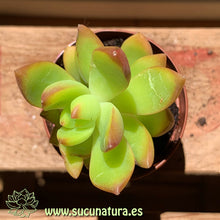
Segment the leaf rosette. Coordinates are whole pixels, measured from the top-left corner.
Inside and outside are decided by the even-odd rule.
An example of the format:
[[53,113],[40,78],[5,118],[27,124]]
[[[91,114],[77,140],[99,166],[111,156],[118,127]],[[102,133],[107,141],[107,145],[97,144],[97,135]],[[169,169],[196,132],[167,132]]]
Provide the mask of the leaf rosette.
[[78,178],[84,165],[88,168],[91,181],[95,186],[110,193],[119,194],[124,188],[131,177],[136,165],[146,169],[151,168],[155,157],[153,137],[158,137],[169,131],[174,123],[174,118],[169,108],[179,95],[184,85],[185,80],[181,75],[167,67],[165,54],[154,54],[150,43],[140,32],[125,39],[121,46],[104,46],[101,40],[90,29],[83,25],[79,25],[76,45],[69,46],[64,50],[63,59],[64,69],[53,63],[39,62],[21,68],[15,71],[18,84],[22,93],[28,102],[43,109],[41,116],[54,124],[54,128],[50,140],[52,144],[58,146],[63,157],[67,171],[74,178]]

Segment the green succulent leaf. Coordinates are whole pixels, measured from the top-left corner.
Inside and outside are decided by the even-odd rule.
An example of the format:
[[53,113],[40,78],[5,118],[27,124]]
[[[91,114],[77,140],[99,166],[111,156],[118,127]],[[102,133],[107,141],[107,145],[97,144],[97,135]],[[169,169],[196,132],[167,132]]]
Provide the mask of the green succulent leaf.
[[63,154],[68,155],[72,155],[82,157],[84,159],[89,157],[91,153],[92,143],[92,136],[85,141],[80,144],[73,146],[65,146],[61,144],[60,143],[59,148],[62,153]]
[[81,172],[83,165],[83,158],[81,157],[69,154],[64,154],[62,153],[64,159],[64,163],[67,171],[74,179],[77,179],[79,176]]
[[99,97],[101,101],[106,101],[110,100],[127,88],[131,77],[129,64],[125,54],[119,47],[113,47],[105,47],[99,48],[94,51],[92,55],[92,64],[89,81],[89,88],[91,93]]
[[132,78],[129,85],[127,89],[114,99],[112,102],[120,111],[126,113],[130,113],[140,115],[144,115],[153,114],[161,111],[169,107],[176,99],[179,95],[185,83],[185,79],[181,75],[174,71],[170,69],[162,67],[153,67],[145,70],[140,74]]
[[143,168],[149,168],[152,166],[154,159],[154,146],[152,138],[150,134],[143,124],[134,116],[129,115],[127,114],[123,114],[124,128],[124,135],[127,140],[133,151],[136,162],[137,165]]
[[90,154],[91,150],[91,148],[92,142],[90,137],[89,139],[82,143],[74,146],[65,146],[61,144],[59,144],[59,148],[62,155],[64,159],[64,163],[67,171],[73,178],[77,179],[79,176],[81,172],[83,165],[83,158]]
[[75,122],[76,124],[76,120],[71,118],[71,114],[70,107],[68,104],[62,111],[60,115],[60,122],[59,120],[60,125],[66,128],[72,128],[76,127]]
[[146,69],[152,67],[166,67],[166,59],[167,61],[166,55],[161,53],[162,54],[157,54],[145,56],[140,58],[134,62],[131,66],[131,76],[133,77],[139,74],[145,70]]
[[76,46],[69,46],[65,48],[63,55],[63,61],[65,70],[73,76],[77,81],[81,82],[80,74],[79,73],[77,61]]
[[152,137],[158,137],[168,132],[173,126],[175,121],[174,122],[174,117],[172,113],[169,109],[166,109],[162,111],[152,115],[143,115],[137,116],[138,118],[144,125],[148,130],[150,133]]
[[74,119],[78,119],[96,121],[100,113],[100,104],[96,96],[88,94],[89,95],[83,95],[78,97],[71,102],[71,118]]
[[88,120],[79,119],[73,118],[71,116],[70,106],[66,106],[62,111],[60,117],[60,125],[61,125],[66,128],[83,128],[88,126]]
[[93,185],[100,189],[117,195],[121,192],[128,182],[133,172],[135,164],[134,156],[132,151],[130,147],[125,138],[122,139],[118,146],[108,152],[104,152],[101,150],[102,146],[102,139],[96,135],[95,135],[92,149],[90,162],[89,173],[90,178]]
[[94,130],[95,126],[95,122],[91,121],[88,121],[86,126],[82,127],[75,127],[71,129],[63,127],[60,128],[57,132],[57,138],[60,144],[67,146],[72,146],[77,145],[87,140],[92,134]]
[[80,73],[82,79],[87,83],[89,82],[90,64],[91,64],[92,56],[93,51],[97,48],[102,47],[104,46],[100,39],[93,33],[90,29],[83,25],[78,25],[78,34],[76,44],[77,57],[77,61],[79,65]]
[[74,78],[64,70],[64,69],[57,65],[51,62],[36,62],[36,63],[25,66],[16,70],[15,73],[17,83],[24,97],[30,104],[35,106],[37,107],[41,107],[41,95],[44,89],[49,85],[55,82],[63,80],[73,80],[74,82]]
[[153,53],[152,48],[149,42],[144,35],[140,33],[136,33],[125,40],[122,45],[121,48],[125,53],[128,59],[130,66],[138,59],[144,56],[150,55]]
[[45,88],[42,94],[41,98],[42,108],[46,111],[54,109],[63,109],[68,105],[70,104],[72,100],[81,95],[90,93],[87,87],[79,82],[70,80],[64,80],[62,81],[56,82],[52,84]]
[[112,149],[118,145],[120,143],[123,136],[124,129],[123,120],[121,115],[119,111],[112,103],[106,102],[105,103],[101,103],[101,109],[100,116],[97,121],[97,128],[102,142],[101,146],[103,151],[107,151]]

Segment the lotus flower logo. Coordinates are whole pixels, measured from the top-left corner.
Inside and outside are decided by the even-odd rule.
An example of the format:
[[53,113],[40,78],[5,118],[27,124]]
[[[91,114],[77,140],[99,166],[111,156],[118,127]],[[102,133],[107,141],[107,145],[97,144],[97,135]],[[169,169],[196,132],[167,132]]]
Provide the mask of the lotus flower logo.
[[37,209],[36,208],[39,202],[39,201],[35,199],[34,192],[30,193],[29,193],[27,189],[21,190],[23,191],[18,192],[14,190],[12,195],[8,195],[8,201],[6,201],[6,204],[10,210],[9,213],[15,216],[24,217],[29,217],[30,215],[31,214],[37,211]]

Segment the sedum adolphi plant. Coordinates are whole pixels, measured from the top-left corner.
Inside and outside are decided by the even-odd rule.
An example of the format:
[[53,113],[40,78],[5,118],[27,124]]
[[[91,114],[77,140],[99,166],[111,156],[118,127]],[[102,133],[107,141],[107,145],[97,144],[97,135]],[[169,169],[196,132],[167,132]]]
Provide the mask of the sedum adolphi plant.
[[89,170],[89,176],[92,183],[100,189],[118,195],[126,185],[131,177],[136,165],[146,169],[152,166],[154,159],[154,145],[152,137],[161,136],[172,128],[175,119],[168,107],[177,99],[186,80],[176,72],[166,67],[166,54],[153,54],[151,45],[145,37],[140,33],[135,34],[125,40],[121,47],[113,46],[104,46],[102,42],[90,29],[83,25],[79,25],[76,44],[65,49],[63,55],[63,68],[51,62],[37,62],[23,67],[15,71],[17,82],[22,94],[29,103],[42,109],[41,116],[54,124],[50,142],[58,147],[63,157],[67,171],[74,178],[78,178],[84,164]]

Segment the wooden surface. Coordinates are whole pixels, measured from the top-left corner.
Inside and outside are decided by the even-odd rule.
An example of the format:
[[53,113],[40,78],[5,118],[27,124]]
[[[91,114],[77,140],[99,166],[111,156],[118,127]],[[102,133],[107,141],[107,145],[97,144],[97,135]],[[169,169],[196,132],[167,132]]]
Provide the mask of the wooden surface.
[[[60,220],[65,219],[63,220],[69,219],[86,220],[96,220],[99,218],[95,217],[75,217],[71,216],[71,218],[68,216],[46,216],[44,210],[37,210],[36,212],[31,214],[28,219],[39,220],[54,220],[58,219]],[[11,220],[20,219],[19,217],[15,217],[14,215],[8,213],[8,210],[0,210],[0,219],[5,220]]]
[[220,214],[218,213],[184,213],[170,212],[166,212],[162,214],[161,215],[161,220],[219,220],[220,218]]
[[[178,212],[165,212],[160,215],[160,219],[163,220],[219,220],[220,218],[220,214],[218,213],[206,213],[184,212],[186,213]],[[46,216],[44,210],[37,210],[35,213],[31,214],[29,218],[27,219],[40,220],[48,220],[65,219],[70,219],[70,218],[66,216],[62,216],[56,217],[58,216]],[[0,219],[8,220],[12,220],[16,219],[16,217],[8,213],[8,210],[0,210]],[[86,220],[96,220],[99,218],[95,217],[71,217],[71,219]]]
[[[33,171],[37,170],[50,171],[64,171],[64,166],[62,160],[48,142],[43,123],[39,115],[39,109],[33,107],[28,104],[21,95],[16,83],[14,75],[14,70],[26,64],[42,60],[46,60],[53,61],[62,49],[68,44],[76,38],[76,27],[71,28],[33,27],[6,27],[0,27],[0,125],[0,171],[11,170],[16,171],[29,170]],[[127,28],[123,30],[135,31],[134,32],[140,31],[163,47],[178,65],[181,72],[186,78],[186,85],[189,102],[189,110],[187,126],[182,140],[185,157],[185,172],[197,174],[220,174],[220,77],[220,29],[207,29],[155,28],[129,29]]]
[[[211,20],[220,18],[219,10],[220,8],[220,4],[217,0],[201,1],[185,1],[181,0],[175,1],[140,1],[142,0],[135,1],[125,0],[121,1],[107,0],[103,1],[93,0],[74,1],[64,0],[43,0],[45,1],[37,0],[31,1],[23,0],[19,0],[17,5],[13,4],[13,0],[0,0],[0,14],[16,15],[57,17],[80,18],[90,18],[98,18],[103,19],[110,18],[117,19],[115,18],[124,19],[132,18],[135,19],[157,19],[165,20],[163,19],[184,20],[195,20],[202,19]],[[52,3],[53,7],[50,7]]]

